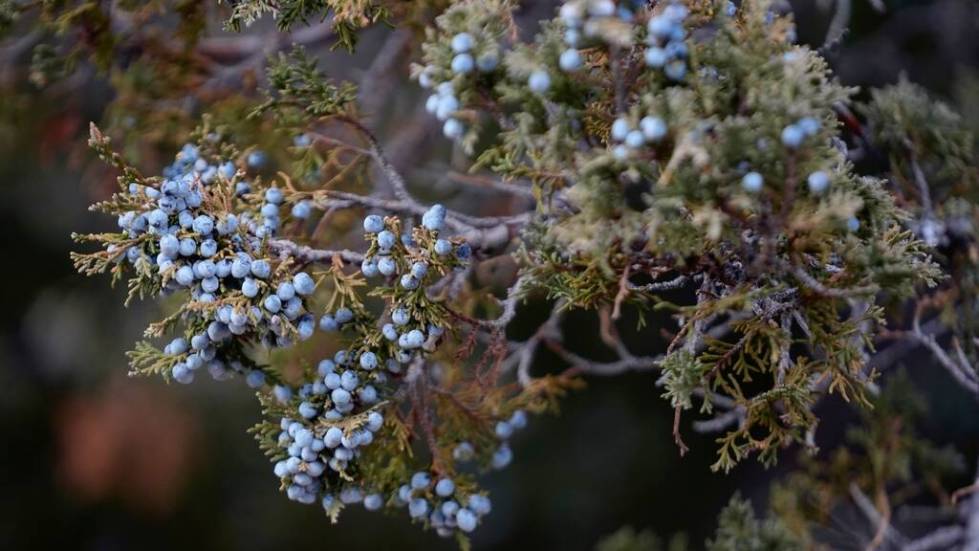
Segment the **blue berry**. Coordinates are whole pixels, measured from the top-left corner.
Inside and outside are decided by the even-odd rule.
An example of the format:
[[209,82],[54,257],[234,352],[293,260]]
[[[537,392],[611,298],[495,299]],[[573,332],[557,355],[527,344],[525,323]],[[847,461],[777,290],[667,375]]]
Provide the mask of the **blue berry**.
[[414,329],[400,336],[399,339],[399,346],[408,349],[420,348],[424,343],[425,338],[423,333],[419,329]]
[[413,474],[410,481],[410,484],[413,489],[423,489],[428,487],[430,483],[430,476],[424,472],[420,471]]
[[363,502],[366,509],[370,511],[375,511],[380,509],[383,505],[383,498],[378,494],[370,494],[365,497]]
[[547,72],[542,70],[536,70],[530,74],[527,82],[531,91],[537,94],[544,94],[551,87],[551,79]]
[[173,235],[168,234],[161,237],[159,242],[160,252],[165,258],[172,259],[176,258],[179,254],[180,246],[179,240]]
[[212,293],[216,292],[220,288],[220,284],[219,280],[215,277],[207,277],[202,280],[201,284],[201,288],[207,293]]
[[292,395],[292,391],[289,387],[282,385],[275,385],[273,388],[273,393],[277,401],[281,403],[285,403],[290,400]]
[[464,53],[469,51],[472,49],[474,42],[473,38],[469,33],[461,32],[452,37],[451,42],[451,47],[454,52],[459,53]]
[[571,47],[575,47],[580,43],[581,34],[578,30],[573,28],[569,28],[564,32],[563,39],[566,45]]
[[610,134],[611,138],[616,141],[624,141],[631,130],[628,120],[624,118],[618,118],[612,123]]
[[218,245],[216,241],[212,239],[207,239],[201,243],[199,250],[201,256],[209,258],[214,256],[217,253]]
[[647,66],[658,69],[664,67],[669,59],[667,52],[663,48],[657,47],[650,47],[645,51],[644,58]]
[[435,110],[436,116],[439,120],[448,120],[452,114],[459,110],[460,104],[454,95],[446,95],[439,98],[437,106]]
[[331,393],[331,399],[335,405],[340,406],[350,403],[351,400],[351,396],[350,392],[342,388],[337,388],[339,389],[334,389]]
[[588,14],[595,17],[608,17],[614,15],[615,11],[615,4],[610,0],[593,0],[588,3]]
[[464,133],[465,129],[462,123],[458,119],[450,118],[445,121],[443,128],[443,135],[447,138],[455,140],[461,137]]
[[377,265],[377,270],[385,276],[389,276],[394,274],[397,270],[397,266],[395,261],[391,257],[387,256],[383,256],[378,260]]
[[413,290],[419,288],[419,280],[411,274],[405,274],[401,277],[400,282],[401,286],[407,290]]
[[298,410],[301,416],[305,418],[310,419],[314,418],[318,413],[316,406],[309,402],[304,401],[299,406]]
[[198,233],[202,235],[210,235],[214,228],[214,223],[212,217],[205,215],[199,215],[194,219],[192,227]]
[[267,203],[262,206],[260,211],[263,217],[267,219],[277,217],[279,212],[279,207],[276,205],[271,203]]
[[781,140],[784,146],[790,149],[796,149],[800,147],[805,137],[805,133],[798,125],[789,125],[784,128],[781,134]]
[[419,518],[424,516],[428,513],[429,505],[427,501],[423,498],[414,498],[409,505],[409,513],[412,518]]
[[328,374],[333,373],[335,369],[335,365],[333,361],[329,359],[325,359],[320,361],[317,368],[319,375],[324,376],[324,377]]
[[311,202],[303,200],[294,205],[291,211],[291,215],[296,218],[305,219],[309,217],[311,213],[312,209]]
[[687,69],[686,63],[680,60],[674,60],[667,64],[664,70],[664,74],[670,79],[674,81],[679,81],[684,79]]
[[468,509],[462,508],[456,514],[455,518],[459,529],[465,532],[472,532],[476,528],[478,519],[474,513]]
[[825,171],[817,171],[810,174],[807,179],[808,189],[815,194],[820,194],[828,188],[830,184],[830,177]]
[[512,452],[508,445],[504,444],[493,454],[491,461],[492,467],[497,470],[502,469],[509,465],[512,460]]
[[388,251],[396,245],[397,239],[395,235],[391,232],[387,230],[384,230],[378,233],[377,241],[379,248],[383,251]]
[[372,411],[368,416],[368,420],[367,424],[368,428],[371,432],[375,432],[381,429],[383,425],[384,419],[382,415],[376,411]]
[[436,483],[435,490],[436,494],[442,497],[448,497],[452,495],[455,490],[455,486],[452,480],[448,478],[442,478]]
[[394,341],[398,339],[398,334],[393,324],[387,323],[382,328],[382,333],[385,338],[390,341]]
[[236,278],[244,278],[250,274],[251,266],[250,260],[246,257],[238,257],[233,260],[231,266],[231,275]]
[[559,60],[559,67],[566,72],[571,72],[579,70],[582,66],[582,58],[580,52],[574,48],[570,48],[561,53]]
[[412,264],[411,271],[411,275],[416,278],[420,280],[424,278],[428,271],[428,266],[425,262],[417,261]]
[[444,256],[450,254],[452,251],[452,244],[448,240],[442,239],[437,239],[434,245],[434,250],[437,255]]
[[194,372],[188,368],[186,364],[182,363],[178,363],[172,368],[171,373],[174,380],[182,384],[188,384],[192,382],[194,378]]
[[278,296],[274,295],[270,295],[265,298],[263,304],[264,308],[271,313],[277,313],[281,308],[281,301]]
[[194,281],[194,277],[193,270],[188,266],[182,266],[176,271],[174,278],[180,285],[185,286],[190,286]]
[[242,291],[243,295],[249,298],[253,298],[257,295],[259,291],[259,287],[257,283],[254,279],[250,278],[246,278],[242,285]]
[[485,515],[491,512],[491,503],[488,497],[477,494],[469,496],[468,503],[468,507],[478,515]]
[[575,3],[566,3],[561,6],[559,13],[559,16],[564,24],[568,27],[575,28],[582,25],[582,20],[584,15],[581,4]]
[[333,316],[326,314],[320,319],[319,324],[320,329],[324,331],[331,332],[337,331],[339,329],[339,325]]
[[195,240],[189,237],[180,240],[179,245],[179,254],[182,256],[192,256],[197,250],[197,244]]
[[246,383],[249,387],[254,388],[258,388],[262,387],[265,383],[266,376],[262,371],[256,370],[251,370],[246,376]]
[[364,231],[371,234],[378,233],[384,229],[384,221],[382,217],[378,215],[369,215],[364,219],[363,224]]
[[335,316],[337,322],[341,324],[347,323],[353,320],[354,316],[353,312],[349,308],[341,307],[336,311]]
[[361,273],[366,277],[376,277],[379,273],[377,261],[373,258],[365,258],[361,264]]
[[269,277],[271,273],[271,265],[267,260],[262,259],[256,260],[251,263],[251,272],[256,278],[265,279]]
[[293,278],[292,282],[297,294],[305,296],[313,293],[315,289],[315,281],[306,272],[298,272]]
[[283,193],[279,188],[275,187],[271,187],[266,190],[264,197],[266,202],[276,205],[280,204],[283,200]]
[[174,339],[164,348],[164,352],[168,355],[174,356],[183,354],[187,351],[188,345],[187,341],[183,338],[178,337]]
[[650,35],[660,40],[663,40],[669,37],[673,32],[675,22],[661,15],[656,17],[650,18],[647,25],[647,29]]
[[359,378],[355,372],[351,370],[348,370],[343,372],[341,376],[341,388],[348,391],[352,391],[357,388],[359,382]]
[[633,149],[637,149],[641,147],[645,144],[645,140],[644,136],[642,132],[638,130],[632,130],[626,135],[625,142],[626,146]]
[[475,62],[472,56],[467,53],[462,53],[456,55],[451,62],[451,68],[454,73],[459,74],[466,74],[472,72],[475,66]]
[[292,283],[285,281],[279,284],[276,291],[276,294],[280,300],[287,301],[291,299],[295,296],[296,292],[294,287]]
[[444,224],[447,212],[444,206],[439,204],[435,204],[424,213],[422,219],[422,226],[427,229],[433,231],[437,231],[441,230]]
[[763,178],[761,174],[753,171],[745,174],[741,181],[741,185],[744,190],[750,193],[757,193],[763,188]]
[[513,428],[518,430],[526,427],[527,423],[527,416],[525,411],[521,410],[516,410],[512,415],[509,421],[509,423]]
[[372,352],[364,352],[360,357],[359,362],[360,366],[366,370],[372,370],[377,367],[378,361],[376,355]]
[[410,317],[406,309],[400,308],[396,308],[392,313],[392,320],[394,324],[399,326],[407,324],[410,321]]
[[640,120],[640,129],[644,137],[648,140],[654,143],[661,141],[666,135],[668,131],[668,128],[664,120],[658,117],[648,116]]
[[811,136],[816,134],[820,131],[821,124],[818,120],[812,117],[805,117],[796,122],[797,125],[806,135]]

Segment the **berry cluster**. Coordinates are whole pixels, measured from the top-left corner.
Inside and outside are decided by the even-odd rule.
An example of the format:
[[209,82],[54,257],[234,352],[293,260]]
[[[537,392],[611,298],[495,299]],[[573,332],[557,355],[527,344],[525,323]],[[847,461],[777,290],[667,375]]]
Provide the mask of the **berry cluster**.
[[614,121],[611,127],[610,134],[610,139],[618,144],[612,148],[613,155],[620,160],[628,157],[631,152],[639,149],[648,144],[656,144],[662,141],[668,134],[669,130],[666,122],[660,116],[648,115],[638,120],[638,127],[630,122],[629,117],[621,116]]
[[559,12],[559,18],[564,25],[565,29],[562,40],[567,48],[559,56],[558,65],[564,72],[575,72],[583,66],[583,58],[579,49],[600,36],[604,25],[611,20],[616,20],[630,25],[635,18],[635,10],[641,8],[641,2],[624,2],[618,6],[612,0],[573,0],[562,5]]
[[447,537],[453,534],[455,529],[468,533],[474,531],[482,517],[491,511],[491,500],[482,494],[474,493],[465,494],[451,478],[445,477],[434,479],[429,473],[420,471],[412,475],[409,482],[399,487],[393,501],[402,507],[406,507],[411,518],[418,521],[426,521],[440,536]]
[[255,388],[266,384],[262,371],[249,371],[237,354],[234,338],[261,342],[267,346],[287,346],[297,339],[310,338],[316,325],[306,302],[317,286],[312,277],[304,272],[293,273],[288,265],[270,258],[264,241],[278,229],[283,193],[273,186],[265,191],[259,218],[247,211],[240,214],[220,210],[220,206],[250,192],[250,185],[237,179],[239,174],[231,160],[210,162],[197,146],[186,144],[178,154],[174,163],[163,170],[163,178],[129,185],[127,196],[116,198],[128,208],[118,216],[118,224],[125,234],[127,246],[110,245],[112,253],[121,254],[141,273],[148,273],[163,294],[189,290],[192,302],[182,311],[189,333],[172,341],[163,351],[169,358],[170,374],[179,383],[189,383],[203,365],[215,379],[225,379],[235,372],[248,373],[247,382]]
[[448,67],[426,66],[418,76],[419,84],[426,89],[434,89],[435,93],[429,96],[426,102],[426,110],[443,122],[443,133],[448,139],[459,140],[466,130],[462,121],[454,116],[461,107],[452,78],[457,77],[465,78],[473,72],[490,73],[496,70],[500,58],[496,41],[478,40],[468,32],[460,32],[451,37],[450,44],[452,56]]
[[[380,320],[372,320],[368,311],[359,305],[343,306],[322,316],[318,324],[323,330],[347,335],[346,345],[331,358],[320,361],[314,375],[293,394],[288,388],[274,393],[282,405],[277,411],[288,412],[276,422],[275,471],[290,499],[307,505],[319,501],[331,516],[345,506],[359,503],[369,510],[381,509],[386,503],[407,506],[411,517],[422,520],[446,537],[457,530],[470,533],[490,508],[489,499],[470,490],[471,483],[442,476],[432,485],[432,477],[424,472],[415,473],[409,485],[399,486],[377,479],[363,463],[377,441],[390,441],[395,437],[382,429],[388,413],[411,365],[422,367],[421,358],[435,352],[445,330],[436,323],[440,307],[426,298],[426,287],[466,261],[472,253],[466,243],[440,237],[448,211],[437,204],[423,214],[420,226],[402,233],[399,220],[372,214],[363,219],[363,227],[370,244],[360,269],[365,277],[385,279],[376,289],[391,303]],[[495,425],[496,436],[505,442],[516,429],[526,426],[527,415],[521,410]],[[494,454],[490,464],[498,469],[508,464],[512,455],[505,443]],[[454,454],[459,462],[471,460],[476,450],[468,443],[456,449],[469,449],[469,453]]]
[[682,81],[686,75],[688,50],[685,41],[687,34],[683,24],[690,11],[685,6],[678,4],[669,4],[660,13],[650,18],[647,24],[647,43],[648,47],[645,53],[645,61],[648,66],[655,69],[662,69],[667,78],[674,81]]

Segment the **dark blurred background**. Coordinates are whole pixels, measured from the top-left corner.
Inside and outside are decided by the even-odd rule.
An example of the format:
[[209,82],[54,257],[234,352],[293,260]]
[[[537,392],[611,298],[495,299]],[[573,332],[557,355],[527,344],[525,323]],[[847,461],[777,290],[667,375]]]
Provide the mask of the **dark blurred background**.
[[[160,310],[153,301],[122,308],[125,288],[108,289],[107,278],[85,278],[74,273],[68,258],[71,231],[111,230],[114,221],[88,212],[85,206],[109,193],[101,178],[92,178],[93,156],[82,147],[89,120],[100,121],[111,91],[95,79],[59,102],[0,99],[9,124],[0,129],[0,308],[0,549],[320,549],[324,548],[451,549],[456,545],[415,528],[402,516],[371,515],[356,507],[344,513],[340,525],[332,527],[319,508],[294,504],[278,493],[276,478],[246,429],[260,418],[254,398],[241,382],[220,385],[204,378],[189,387],[167,385],[160,379],[128,379],[125,352]],[[715,449],[712,439],[684,430],[692,451],[681,461],[671,439],[672,410],[648,373],[596,379],[563,401],[560,415],[537,418],[515,441],[513,466],[487,478],[495,509],[473,540],[477,548],[591,549],[600,538],[627,524],[665,535],[685,531],[698,546],[713,529],[716,515],[735,489],[763,506],[769,484],[793,465],[791,450],[777,468],[767,470],[749,461],[728,475],[709,473]],[[866,0],[851,0],[850,33],[827,55],[845,84],[871,86],[895,82],[901,73],[931,89],[979,124],[979,4],[974,0],[885,0],[886,12],[877,13]],[[923,430],[936,442],[956,444],[974,465],[979,418],[974,404],[926,355],[911,354],[904,361],[932,408]],[[329,53],[328,72],[357,77],[390,31],[379,28],[365,33],[362,54]],[[816,2],[793,1],[801,42],[821,44],[833,11]],[[855,416],[836,398],[826,401],[818,439],[822,449],[832,449]],[[571,317],[565,327],[576,343],[596,341],[597,321],[584,315]],[[394,105],[412,105],[418,100],[416,87],[404,82]],[[450,153],[441,141],[429,154],[446,163]],[[384,127],[401,124],[395,109],[381,117]],[[540,305],[531,306],[523,316],[528,327]],[[549,6],[542,2],[533,11],[546,14]],[[539,372],[552,367],[543,355]]]

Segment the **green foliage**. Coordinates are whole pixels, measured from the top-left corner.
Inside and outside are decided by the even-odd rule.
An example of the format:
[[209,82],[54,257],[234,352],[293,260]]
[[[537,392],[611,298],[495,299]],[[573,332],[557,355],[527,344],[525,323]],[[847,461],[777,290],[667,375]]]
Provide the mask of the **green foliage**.
[[0,0],[0,33],[3,33],[12,27],[18,18],[19,11],[17,3],[13,0]]
[[719,516],[717,533],[713,539],[707,541],[706,547],[707,551],[791,551],[803,548],[801,541],[791,534],[779,520],[771,518],[757,519],[750,503],[735,495]]
[[356,88],[350,83],[335,85],[317,69],[315,59],[311,59],[302,48],[296,48],[288,54],[281,54],[270,63],[268,71],[269,88],[267,93],[268,99],[251,113],[256,117],[271,112],[282,127],[299,126],[306,126],[312,121],[330,116],[349,113],[356,98]]
[[[517,44],[505,51],[501,69],[472,76],[447,72],[446,38],[459,31],[476,32],[474,56],[507,47],[508,5],[462,2],[438,20],[439,33],[429,33],[424,67],[416,67],[415,74],[452,85],[464,107],[459,115],[469,129],[461,145],[472,149],[487,111],[504,129],[477,154],[477,162],[507,179],[529,179],[539,199],[537,220],[524,232],[521,254],[531,290],[538,289],[572,307],[592,309],[624,304],[676,309],[681,327],[663,364],[666,396],[675,408],[690,408],[694,391],[704,394],[703,412],[712,412],[711,395],[720,394],[745,413],[739,424],[720,439],[720,457],[714,468],[728,469],[752,452],[771,465],[779,449],[802,438],[817,422],[810,408],[824,392],[838,393],[847,400],[865,401],[865,349],[873,345],[871,332],[884,320],[876,298],[905,299],[942,277],[927,248],[902,226],[907,217],[878,179],[858,175],[835,141],[840,135],[835,109],[848,103],[853,90],[839,85],[818,53],[790,44],[791,19],[770,16],[768,2],[747,2],[733,19],[708,2],[689,2],[692,24],[712,31],[711,40],[690,41],[689,73],[677,82],[643,66],[645,26],[611,21],[581,49],[587,70],[568,72],[556,67],[566,28],[561,21],[545,22],[533,44]],[[613,120],[623,120],[636,129],[644,117],[659,117],[669,127],[665,138],[628,153],[609,136]],[[782,145],[782,130],[807,116],[818,127],[799,149]],[[693,301],[674,305],[656,295],[682,286],[665,283],[675,277],[700,284]],[[528,75],[544,70],[553,82],[545,93],[529,89]],[[740,181],[749,170],[760,173],[765,185],[756,193],[743,188]],[[824,172],[831,183],[825,192],[806,189],[809,174]],[[486,24],[487,13],[499,19],[495,26]],[[828,381],[822,391],[812,381]],[[704,336],[710,326],[720,334]]]
[[231,6],[231,12],[225,23],[227,29],[238,32],[264,16],[272,16],[279,30],[286,31],[295,27],[329,20],[336,38],[336,44],[351,51],[356,45],[358,31],[380,22],[389,20],[394,12],[400,12],[425,9],[427,2],[417,2],[409,3],[389,1],[359,0],[218,0]]
[[[811,523],[825,521],[857,487],[883,509],[895,488],[907,489],[917,477],[938,488],[942,477],[959,466],[955,455],[918,439],[909,426],[921,408],[900,378],[874,397],[876,373],[867,362],[888,322],[899,327],[913,310],[913,331],[933,311],[952,332],[951,345],[971,368],[979,354],[979,182],[974,137],[952,110],[904,80],[854,107],[867,126],[849,112],[855,90],[840,84],[819,52],[792,44],[794,21],[775,14],[768,0],[743,1],[731,16],[721,0],[686,0],[684,74],[677,76],[647,65],[650,19],[664,12],[663,2],[595,22],[577,49],[583,69],[561,68],[569,23],[560,17],[542,22],[533,40],[522,41],[514,16],[521,4],[510,1],[228,0],[226,27],[236,32],[269,15],[281,32],[330,20],[330,38],[353,49],[358,31],[383,21],[425,33],[413,75],[438,97],[448,87],[459,105],[449,116],[465,129],[457,143],[479,169],[510,186],[527,186],[536,202],[535,211],[494,218],[451,214],[452,248],[473,237],[478,259],[514,252],[522,283],[511,299],[540,293],[563,309],[597,310],[603,317],[603,338],[627,364],[630,356],[614,343],[615,323],[622,306],[639,312],[638,332],[667,336],[669,348],[655,364],[662,396],[675,411],[675,440],[682,448],[680,415],[714,416],[705,422],[719,429],[716,470],[728,471],[751,455],[771,466],[784,448],[802,444],[815,454],[816,404],[832,393],[861,408],[865,426],[848,434],[849,445],[823,460],[810,458],[773,497],[780,519],[757,519],[749,504],[736,496],[722,514],[709,551],[795,549],[811,542]],[[464,495],[479,492],[474,473],[457,470],[452,451],[461,440],[474,445],[480,470],[492,465],[496,423],[518,410],[547,411],[580,382],[573,374],[533,378],[502,324],[475,315],[499,309],[496,300],[465,277],[452,275],[465,264],[453,255],[435,254],[436,230],[415,228],[412,248],[398,243],[388,255],[401,272],[425,261],[433,289],[406,289],[390,282],[370,289],[356,264],[381,252],[375,237],[361,253],[332,249],[364,210],[386,212],[386,225],[400,235],[402,217],[424,213],[359,117],[356,86],[334,81],[301,46],[280,54],[280,43],[250,49],[243,41],[234,65],[225,66],[198,50],[207,30],[206,5],[188,0],[107,3],[83,0],[32,4],[43,39],[32,51],[30,78],[39,87],[64,79],[88,62],[105,74],[117,96],[107,110],[108,133],[92,128],[90,145],[119,175],[120,192],[92,207],[112,217],[155,208],[144,189],[160,187],[165,178],[144,176],[135,168],[190,140],[208,163],[231,162],[233,173],[207,189],[200,211],[219,219],[230,214],[258,221],[270,186],[283,191],[285,208],[305,203],[318,221],[296,216],[274,237],[252,235],[247,248],[273,260],[278,277],[309,266],[320,284],[310,300],[322,314],[346,306],[356,314],[345,333],[270,354],[266,342],[248,335],[220,350],[240,374],[257,368],[272,382],[301,386],[317,377],[309,357],[331,350],[396,358],[400,348],[376,324],[397,303],[422,327],[449,330],[408,373],[365,374],[387,393],[384,400],[339,422],[347,436],[363,427],[370,412],[384,410],[385,430],[355,463],[335,469],[334,488],[365,483],[390,496],[418,469],[455,476]],[[160,244],[149,234],[114,232],[72,236],[101,249],[71,255],[78,271],[128,282],[129,300],[172,292],[175,268],[153,269]],[[250,305],[238,288],[210,302],[179,295],[145,336],[201,334],[221,306],[244,312]],[[279,419],[296,417],[300,397],[278,400],[262,388],[263,420],[252,431],[266,455],[282,460]],[[169,374],[178,359],[142,341],[130,355],[133,374]],[[601,551],[663,549],[653,534],[624,529],[599,544]],[[652,118],[665,124],[664,134],[631,148],[613,133],[616,123],[636,129]],[[455,70],[454,36],[470,34],[473,71]],[[653,309],[673,314],[676,328],[647,328],[645,315]],[[383,173],[396,197],[363,194],[375,173]],[[21,7],[0,0],[0,28],[12,24]],[[783,133],[803,121],[812,128],[794,145]],[[302,422],[319,432],[337,423],[316,417]],[[492,229],[506,237],[491,247],[479,241]],[[544,328],[529,341],[558,347]],[[250,152],[269,153],[269,164],[246,162]],[[225,261],[241,242],[226,238]],[[748,174],[759,176],[761,187],[744,185]],[[337,502],[326,511],[335,521],[343,505]],[[121,139],[122,149],[112,149],[108,134]],[[521,364],[516,383],[506,371]],[[857,142],[863,162],[846,145]],[[542,74],[549,86],[530,86]]]

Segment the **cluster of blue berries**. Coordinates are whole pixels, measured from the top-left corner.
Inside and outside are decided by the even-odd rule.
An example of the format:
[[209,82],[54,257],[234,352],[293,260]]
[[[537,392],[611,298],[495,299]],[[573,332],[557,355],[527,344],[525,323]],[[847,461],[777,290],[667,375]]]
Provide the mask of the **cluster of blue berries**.
[[[352,428],[346,430],[336,425],[325,427],[320,424],[311,425],[308,421],[319,414],[314,410],[307,410],[301,405],[299,409],[303,422],[287,418],[281,418],[278,443],[287,456],[274,464],[274,473],[284,482],[288,499],[309,505],[320,499],[326,508],[338,501],[345,504],[361,502],[369,509],[378,509],[383,503],[379,494],[364,495],[360,487],[350,483],[340,473],[346,474],[347,465],[360,455],[362,449],[373,442],[375,433],[383,427],[384,419],[380,411],[366,410],[356,418]],[[349,389],[355,389],[356,382],[338,381],[349,373],[356,380],[356,374],[352,371],[344,371],[341,377],[334,371],[329,371],[324,379],[300,390],[300,396],[330,396],[326,401],[332,401],[337,417],[341,417],[340,408],[349,411],[353,406]],[[337,383],[331,394],[325,382],[331,375],[335,376]],[[346,394],[339,401],[332,398],[339,391]],[[322,361],[320,372],[324,371]]]
[[[319,502],[331,516],[345,505],[362,504],[367,510],[377,510],[388,504],[406,506],[412,518],[424,520],[440,534],[448,536],[456,531],[471,532],[490,509],[489,499],[479,494],[461,492],[456,481],[445,477],[433,482],[427,473],[416,473],[410,483],[398,488],[378,488],[374,481],[366,479],[357,462],[367,447],[383,436],[383,400],[390,397],[406,367],[419,354],[434,351],[444,330],[433,323],[429,313],[417,306],[426,285],[447,269],[460,266],[472,253],[466,243],[440,237],[446,222],[447,210],[436,204],[422,215],[420,226],[399,235],[399,220],[369,214],[362,223],[370,245],[361,269],[365,277],[386,277],[391,304],[376,330],[368,321],[366,310],[341,307],[320,317],[320,329],[353,333],[352,341],[331,358],[319,362],[315,375],[294,394],[288,387],[278,386],[272,391],[289,412],[278,420],[277,459],[273,469],[291,500],[306,504]],[[511,455],[505,442],[515,429],[526,426],[526,414],[521,411],[495,426],[507,456],[493,461],[494,466],[504,467]]]
[[595,38],[599,33],[599,29],[603,21],[609,18],[616,18],[626,23],[631,23],[636,18],[633,10],[641,7],[642,2],[622,2],[618,5],[610,0],[573,0],[562,5],[559,12],[559,18],[565,26],[563,41],[567,48],[559,56],[558,65],[564,72],[573,72],[582,68],[583,60],[579,48],[588,40]]
[[662,12],[650,18],[647,24],[647,48],[645,54],[645,61],[648,66],[655,69],[662,69],[667,78],[674,81],[681,81],[686,77],[688,49],[685,41],[687,34],[683,24],[690,11],[680,4],[670,4],[665,7]]
[[619,117],[613,121],[610,131],[610,138],[615,144],[612,151],[614,156],[620,160],[628,157],[631,152],[639,149],[648,144],[656,144],[662,141],[667,135],[669,130],[666,122],[658,116],[649,115],[640,119],[637,127],[625,116]]
[[467,534],[474,531],[483,516],[491,512],[491,503],[489,497],[474,493],[465,496],[451,478],[443,477],[436,480],[428,473],[420,471],[413,474],[409,482],[400,486],[394,500],[398,504],[407,508],[410,517],[415,520],[426,522],[441,536],[446,537],[453,535],[455,528]]
[[[817,136],[821,129],[820,121],[812,117],[804,117],[793,123],[783,128],[780,138],[783,146],[790,150],[798,150],[807,139]],[[807,176],[807,185],[810,192],[817,195],[826,191],[830,184],[830,177],[827,172],[819,170],[811,173]],[[852,222],[849,227],[853,227]]]
[[784,146],[789,149],[794,150],[799,148],[805,140],[818,134],[821,128],[821,123],[816,119],[812,117],[803,117],[794,123],[784,127],[781,133],[781,141]]
[[429,65],[418,76],[419,84],[425,89],[434,89],[435,93],[429,96],[426,102],[426,110],[443,122],[443,133],[448,139],[459,140],[465,132],[465,125],[457,118],[453,116],[461,107],[450,76],[445,80],[437,83],[436,76],[440,73],[447,75],[468,75],[476,71],[487,73],[494,71],[499,66],[499,55],[494,46],[485,48],[483,54],[475,56],[476,40],[469,32],[463,32],[453,35],[450,45],[453,54],[448,72]]
[[283,199],[281,190],[270,188],[265,192],[266,204],[260,209],[264,221],[260,223],[249,214],[219,213],[208,202],[219,199],[234,184],[236,194],[248,193],[251,187],[237,180],[238,172],[231,161],[208,162],[195,145],[186,144],[178,154],[174,163],[164,169],[159,185],[130,184],[126,201],[134,208],[119,215],[117,224],[134,243],[126,249],[125,256],[131,263],[150,269],[165,294],[188,289],[193,300],[204,307],[186,311],[185,316],[193,332],[187,339],[176,338],[163,351],[172,358],[171,376],[179,383],[189,383],[203,365],[215,379],[224,379],[234,372],[248,373],[247,381],[252,387],[266,384],[261,371],[247,372],[240,362],[223,357],[222,349],[236,337],[255,340],[269,346],[286,346],[297,340],[311,337],[316,321],[308,311],[305,299],[314,292],[316,284],[308,274],[276,270],[271,260],[264,257],[264,239],[279,226],[278,209]]

